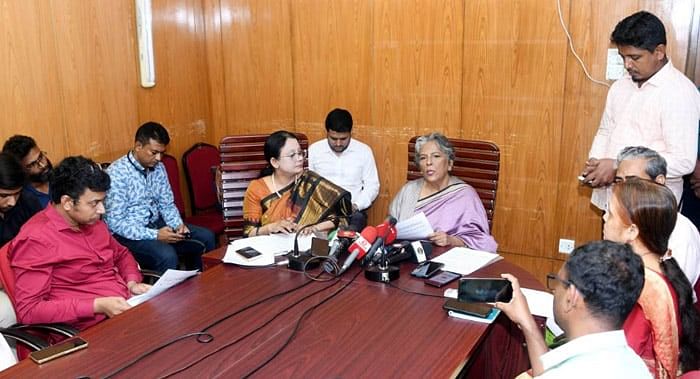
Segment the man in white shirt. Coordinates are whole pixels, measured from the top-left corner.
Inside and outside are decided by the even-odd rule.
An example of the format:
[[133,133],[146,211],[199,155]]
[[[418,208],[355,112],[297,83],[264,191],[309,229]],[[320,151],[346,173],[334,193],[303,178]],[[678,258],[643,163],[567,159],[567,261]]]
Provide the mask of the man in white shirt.
[[517,279],[509,274],[502,274],[513,284],[513,299],[508,303],[496,303],[496,307],[504,312],[512,321],[518,325],[524,334],[534,377],[543,378],[594,378],[598,379],[613,378],[651,378],[651,374],[642,360],[627,344],[622,325],[636,303],[644,282],[644,268],[641,258],[633,252],[629,246],[609,241],[595,241],[576,248],[557,274],[547,274],[547,285],[553,292],[554,297],[553,306],[555,319],[565,332],[568,339],[567,343],[549,351],[528,306]]
[[379,182],[376,165],[371,148],[365,144],[352,138],[352,131],[353,121],[350,112],[344,109],[336,108],[328,114],[325,121],[326,135],[326,140],[317,141],[309,147],[309,169],[315,172],[351,193],[353,213],[349,221],[350,226],[357,231],[361,231],[366,226],[367,220],[366,211],[379,194]]
[[624,77],[616,81],[609,90],[601,122],[582,172],[583,182],[595,188],[590,202],[605,211],[607,199],[605,188],[613,181],[615,174],[615,157],[625,146],[638,145],[645,146],[655,150],[665,158],[668,164],[667,186],[671,189],[679,201],[682,191],[682,176],[692,172],[695,165],[698,140],[698,122],[700,118],[700,95],[692,82],[673,66],[666,54],[666,35],[663,23],[651,13],[642,11],[629,16],[618,23],[611,35],[611,40],[617,47],[627,72]]
[[[678,212],[676,224],[668,242],[668,247],[671,252],[671,256],[675,259],[693,287],[700,276],[700,234],[694,224],[686,217]],[[648,148],[639,146],[625,147],[618,155],[617,162],[618,167],[615,182],[623,181],[628,177],[637,177],[648,180],[652,180],[662,185],[666,184],[667,165],[665,159],[657,152]],[[693,291],[694,301],[697,301],[695,294]]]

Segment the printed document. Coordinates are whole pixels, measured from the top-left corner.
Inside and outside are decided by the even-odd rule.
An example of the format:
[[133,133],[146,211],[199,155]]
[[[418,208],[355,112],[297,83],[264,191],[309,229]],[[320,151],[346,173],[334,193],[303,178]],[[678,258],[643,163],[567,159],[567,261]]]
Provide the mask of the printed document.
[[198,270],[186,271],[168,269],[146,293],[129,298],[126,302],[132,306],[135,306],[144,302],[158,295],[188,278],[198,274]]
[[430,261],[442,263],[444,264],[443,271],[448,271],[464,275],[468,275],[479,269],[502,259],[500,255],[493,253],[475,250],[464,247],[455,247]]
[[396,239],[403,240],[409,240],[413,241],[418,240],[427,240],[428,236],[433,233],[433,229],[424,213],[420,212],[410,218],[397,223],[396,225],[397,235]]
[[[272,234],[241,239],[233,241],[228,245],[226,253],[222,261],[228,263],[246,266],[265,266],[275,264],[275,256],[283,255],[293,250],[295,234]],[[235,251],[251,246],[263,255],[251,259],[247,259]],[[313,235],[298,236],[298,243],[299,251],[305,251],[310,249]]]

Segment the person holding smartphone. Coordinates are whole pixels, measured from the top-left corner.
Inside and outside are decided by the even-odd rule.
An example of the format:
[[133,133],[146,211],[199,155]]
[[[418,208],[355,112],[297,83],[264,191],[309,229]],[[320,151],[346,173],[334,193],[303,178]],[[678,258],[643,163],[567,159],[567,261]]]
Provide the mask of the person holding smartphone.
[[629,246],[608,241],[596,241],[576,248],[558,273],[547,275],[547,285],[554,295],[554,318],[564,331],[569,342],[549,352],[540,330],[531,313],[517,278],[509,274],[501,275],[512,283],[513,295],[509,303],[497,302],[495,306],[507,315],[523,331],[532,368],[532,376],[540,378],[570,378],[593,377],[600,379],[611,378],[652,378],[651,374],[642,360],[627,344],[624,333],[621,329],[625,320],[635,305],[644,284],[644,268],[641,258],[633,252]]

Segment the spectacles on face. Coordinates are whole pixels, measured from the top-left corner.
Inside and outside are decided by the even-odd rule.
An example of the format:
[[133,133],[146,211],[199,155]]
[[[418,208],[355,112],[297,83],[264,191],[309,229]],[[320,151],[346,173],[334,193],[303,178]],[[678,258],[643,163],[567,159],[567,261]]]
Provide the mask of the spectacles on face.
[[546,275],[547,279],[547,287],[549,290],[554,291],[555,287],[555,282],[559,282],[563,284],[567,288],[571,285],[576,285],[572,282],[561,278],[557,275],[553,273],[550,273]]
[[282,156],[281,158],[291,158],[292,160],[299,159],[305,159],[307,155],[307,151],[305,150],[300,150],[302,151],[295,152],[289,155]]
[[28,169],[44,167],[46,162],[47,154],[45,151],[41,151],[37,158],[33,161],[24,166]]

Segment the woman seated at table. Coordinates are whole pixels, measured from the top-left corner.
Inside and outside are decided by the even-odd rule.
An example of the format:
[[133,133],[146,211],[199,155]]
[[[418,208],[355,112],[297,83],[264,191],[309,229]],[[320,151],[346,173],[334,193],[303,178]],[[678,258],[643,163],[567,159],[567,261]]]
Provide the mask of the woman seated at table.
[[604,216],[604,239],[630,244],[634,252],[642,258],[645,266],[645,283],[637,304],[628,317],[623,327],[629,345],[644,361],[655,378],[675,378],[679,365],[683,372],[700,368],[700,316],[693,306],[692,291],[690,284],[667,248],[668,239],[676,223],[677,210],[675,197],[669,189],[652,181],[636,178],[629,178],[614,186],[608,209]]
[[498,244],[490,234],[486,212],[478,195],[474,189],[460,179],[450,175],[455,156],[454,149],[446,137],[437,132],[417,138],[415,146],[415,162],[423,173],[423,178],[407,182],[391,202],[389,213],[399,221],[407,219],[423,211],[435,231],[428,237],[436,246],[463,246],[484,251],[495,252]]
[[268,166],[261,173],[258,179],[252,181],[246,191],[243,205],[244,233],[247,237],[277,233],[293,233],[305,226],[324,220],[317,225],[304,229],[307,233],[327,231],[336,227],[341,223],[347,223],[346,217],[353,211],[349,193],[331,182],[310,171],[304,172],[305,151],[301,147],[295,135],[286,131],[277,131],[268,137],[264,146],[264,153]]

